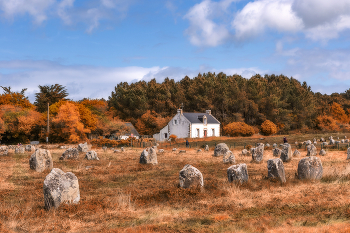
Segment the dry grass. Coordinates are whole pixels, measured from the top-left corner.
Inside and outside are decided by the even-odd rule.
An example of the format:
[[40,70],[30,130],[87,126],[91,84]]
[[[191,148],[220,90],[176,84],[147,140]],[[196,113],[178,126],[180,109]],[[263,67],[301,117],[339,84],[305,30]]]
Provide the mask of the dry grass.
[[[43,182],[49,171],[38,173],[29,169],[29,153],[21,155],[10,154],[1,158],[0,165],[0,232],[350,232],[350,188],[350,166],[346,160],[346,152],[329,151],[327,156],[321,158],[324,169],[324,175],[321,181],[299,181],[295,177],[298,161],[307,154],[302,150],[300,156],[284,164],[288,183],[282,184],[267,179],[267,160],[273,158],[271,150],[265,150],[264,159],[260,164],[250,163],[251,158],[238,155],[240,151],[234,151],[237,163],[247,163],[250,181],[242,185],[230,184],[227,180],[226,170],[229,165],[222,163],[222,158],[212,157],[213,151],[197,153],[195,149],[187,150],[186,154],[173,153],[169,147],[165,153],[158,155],[158,166],[138,164],[141,149],[128,149],[124,153],[103,152],[101,148],[97,150],[100,161],[88,161],[81,158],[76,161],[58,161],[63,150],[55,149],[50,150],[54,160],[54,167],[75,173],[79,180],[81,199],[78,205],[62,205],[56,210],[46,211],[44,207],[43,190]],[[178,180],[179,172],[185,164],[190,164],[198,168],[203,173],[205,189],[201,190],[193,189],[187,190],[179,188]]]

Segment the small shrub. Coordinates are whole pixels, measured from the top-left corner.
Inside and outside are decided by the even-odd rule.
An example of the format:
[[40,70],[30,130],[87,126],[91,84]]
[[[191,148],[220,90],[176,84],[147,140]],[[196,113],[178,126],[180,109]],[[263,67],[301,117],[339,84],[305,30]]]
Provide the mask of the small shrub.
[[272,122],[268,120],[267,120],[263,122],[261,126],[261,132],[265,135],[271,135],[277,133],[277,126]]
[[176,141],[177,136],[172,134],[169,136],[169,139],[174,142],[175,141]]
[[253,127],[246,124],[247,123],[241,122],[233,122],[223,127],[223,131],[224,130],[226,134],[228,134],[232,136],[252,136],[255,132]]

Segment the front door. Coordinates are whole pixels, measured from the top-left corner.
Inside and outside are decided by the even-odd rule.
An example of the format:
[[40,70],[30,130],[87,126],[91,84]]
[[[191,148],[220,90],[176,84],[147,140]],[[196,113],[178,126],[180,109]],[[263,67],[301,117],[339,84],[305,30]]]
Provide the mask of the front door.
[[207,131],[208,130],[204,129],[204,137],[207,137]]

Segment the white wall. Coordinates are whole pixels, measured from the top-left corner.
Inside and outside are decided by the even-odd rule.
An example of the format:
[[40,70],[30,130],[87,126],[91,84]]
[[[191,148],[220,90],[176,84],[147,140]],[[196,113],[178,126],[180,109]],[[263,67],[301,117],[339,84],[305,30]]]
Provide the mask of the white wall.
[[[219,137],[220,135],[220,124],[206,124],[208,125],[200,124],[192,124],[191,133],[191,138],[203,138],[204,136],[204,131],[206,128],[207,132],[207,137]],[[199,137],[197,134],[197,129],[199,129]],[[212,129],[214,129],[214,134],[216,135],[212,135]]]
[[168,124],[169,130],[169,136],[172,134],[176,135],[178,139],[179,138],[185,138],[189,137],[190,126],[190,122],[182,115],[183,114],[177,113]]

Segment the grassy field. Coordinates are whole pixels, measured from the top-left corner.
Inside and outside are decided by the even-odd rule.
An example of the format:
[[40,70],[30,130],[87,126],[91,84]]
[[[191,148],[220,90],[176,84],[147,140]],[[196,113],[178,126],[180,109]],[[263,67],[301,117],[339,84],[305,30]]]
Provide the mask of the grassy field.
[[[49,171],[38,173],[29,169],[29,159],[31,152],[19,155],[10,151],[9,155],[0,157],[0,232],[350,232],[350,168],[345,151],[328,151],[328,155],[321,158],[325,172],[321,181],[300,181],[295,176],[299,160],[307,155],[303,148],[300,157],[294,157],[291,162],[285,164],[287,183],[281,184],[267,179],[267,160],[273,158],[271,149],[265,150],[263,162],[259,164],[250,163],[251,158],[240,156],[240,150],[233,150],[236,157],[236,163],[247,163],[250,182],[243,185],[228,184],[226,170],[230,165],[222,163],[222,157],[213,157],[213,148],[208,152],[199,152],[193,148],[183,154],[173,153],[169,147],[164,154],[158,154],[158,165],[139,165],[139,157],[142,149],[129,148],[123,153],[103,152],[102,148],[95,148],[101,161],[86,161],[83,155],[76,161],[59,161],[64,149],[51,149],[55,167],[72,172],[79,178],[81,201],[76,205],[61,205],[58,209],[48,211],[44,210],[43,182]],[[204,190],[193,189],[187,190],[179,188],[179,172],[188,163],[199,169],[204,177]]]

